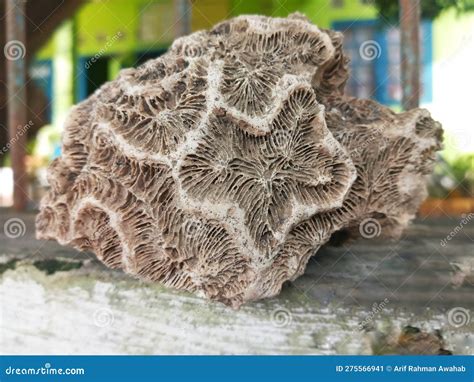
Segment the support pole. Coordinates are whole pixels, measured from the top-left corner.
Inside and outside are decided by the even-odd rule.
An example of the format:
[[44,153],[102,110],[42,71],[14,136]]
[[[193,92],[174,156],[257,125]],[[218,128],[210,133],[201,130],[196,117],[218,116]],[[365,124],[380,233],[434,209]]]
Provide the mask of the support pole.
[[174,0],[175,16],[175,38],[187,35],[191,33],[191,15],[192,11],[191,0]]
[[420,92],[420,35],[419,37],[421,11],[420,4],[420,0],[399,0],[400,8],[400,18],[401,40],[400,42],[401,64],[402,105],[404,110],[408,110],[419,106]]
[[18,211],[22,211],[26,209],[28,201],[27,191],[28,183],[25,164],[26,150],[27,111],[26,106],[26,49],[25,0],[6,0],[6,43],[4,51],[6,60],[7,78],[7,97],[8,117],[9,145],[12,165],[14,185],[13,194],[13,207]]

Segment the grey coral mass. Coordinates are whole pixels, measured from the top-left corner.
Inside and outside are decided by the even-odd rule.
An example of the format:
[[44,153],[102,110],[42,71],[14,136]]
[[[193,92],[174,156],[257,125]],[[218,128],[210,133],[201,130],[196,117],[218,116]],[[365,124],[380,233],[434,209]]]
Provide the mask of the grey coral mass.
[[348,60],[342,50],[342,34],[319,29],[299,13],[285,18],[242,16],[220,23],[209,31],[201,31],[176,40],[166,54],[135,69],[123,70],[117,79],[104,85],[88,99],[73,108],[65,125],[62,141],[62,154],[49,168],[50,191],[43,200],[37,220],[37,236],[94,253],[105,264],[144,279],[191,292],[237,307],[244,302],[277,295],[285,281],[294,279],[303,273],[309,259],[336,232],[343,231],[357,235],[363,222],[374,221],[383,234],[396,237],[414,216],[415,211],[425,196],[425,178],[432,170],[436,150],[440,149],[441,128],[424,109],[416,109],[399,115],[372,101],[343,97],[343,91],[348,75]]

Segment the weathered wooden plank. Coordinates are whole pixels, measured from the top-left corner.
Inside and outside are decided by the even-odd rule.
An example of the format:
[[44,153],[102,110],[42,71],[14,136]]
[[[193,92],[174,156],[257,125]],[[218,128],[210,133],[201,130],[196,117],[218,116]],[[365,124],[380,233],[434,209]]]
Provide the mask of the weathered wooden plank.
[[[96,261],[93,256],[62,247],[52,242],[39,242],[33,239],[33,215],[13,215],[0,210],[0,273],[1,312],[0,319],[0,353],[95,354],[358,354],[419,352],[418,344],[424,345],[423,350],[437,352],[439,346],[461,354],[473,354],[474,339],[472,319],[459,326],[449,318],[449,312],[467,312],[469,319],[474,306],[472,244],[473,224],[466,224],[444,248],[440,243],[460,222],[455,220],[417,222],[399,242],[358,241],[339,247],[323,248],[311,262],[304,276],[284,287],[282,294],[275,298],[246,305],[239,310],[155,285],[137,281],[122,273],[109,270]],[[445,344],[441,345],[436,336],[416,337],[415,346],[400,345],[400,332],[407,324],[429,332],[440,328]],[[16,238],[7,238],[5,224],[12,218],[18,218],[25,223],[25,233]],[[365,319],[365,330],[360,329]]]

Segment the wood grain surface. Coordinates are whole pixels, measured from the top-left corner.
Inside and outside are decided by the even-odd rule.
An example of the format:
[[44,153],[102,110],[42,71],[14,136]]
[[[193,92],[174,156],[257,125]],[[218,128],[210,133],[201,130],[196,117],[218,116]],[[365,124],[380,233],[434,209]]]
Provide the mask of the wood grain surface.
[[[311,260],[305,274],[294,282],[286,284],[279,297],[245,305],[237,310],[190,295],[136,280],[120,272],[111,271],[100,264],[92,254],[80,253],[52,242],[41,242],[34,239],[34,214],[14,214],[7,210],[0,210],[0,353],[7,354],[391,354],[438,353],[441,348],[457,354],[472,354],[474,350],[474,327],[472,319],[474,305],[473,220],[461,225],[461,219],[444,219],[416,221],[399,241],[361,240],[324,248]],[[16,237],[7,231],[12,219],[20,219],[25,229]],[[441,241],[454,232],[453,238],[442,245]]]

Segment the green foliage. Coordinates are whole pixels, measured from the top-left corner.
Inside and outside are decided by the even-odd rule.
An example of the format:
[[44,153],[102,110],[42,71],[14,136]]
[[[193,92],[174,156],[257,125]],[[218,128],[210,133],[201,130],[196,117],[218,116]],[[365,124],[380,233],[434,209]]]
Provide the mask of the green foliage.
[[[427,19],[435,19],[443,10],[454,7],[458,12],[473,11],[474,9],[474,0],[421,0],[421,8],[422,18]],[[398,0],[374,0],[374,4],[378,8],[380,16],[393,21],[398,20],[399,14],[399,4]]]
[[451,168],[454,179],[458,182],[461,193],[465,194],[470,197],[474,196],[474,154],[466,154],[461,156],[456,160],[452,163]]
[[440,198],[445,198],[450,195],[469,197],[474,197],[474,154],[464,154],[453,160],[446,161],[443,157],[439,158],[435,167],[434,172],[430,180],[429,189],[430,196]]

